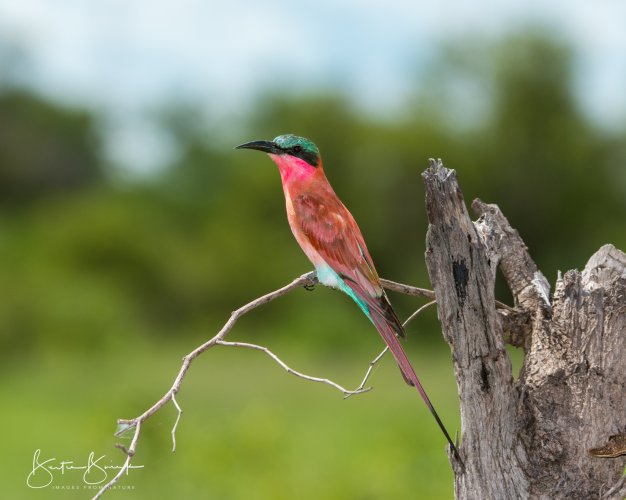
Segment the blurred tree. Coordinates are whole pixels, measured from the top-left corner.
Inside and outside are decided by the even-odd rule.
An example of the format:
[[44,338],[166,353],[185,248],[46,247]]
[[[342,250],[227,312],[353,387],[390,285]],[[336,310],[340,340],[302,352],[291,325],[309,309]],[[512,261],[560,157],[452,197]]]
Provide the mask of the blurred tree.
[[49,195],[76,190],[101,179],[102,167],[99,157],[98,144],[93,125],[93,118],[88,112],[80,110],[69,110],[22,90],[11,90],[0,94],[0,204],[4,206],[18,206]]
[[[428,157],[442,157],[448,166],[457,168],[468,201],[477,196],[499,204],[527,242],[547,276],[553,278],[558,268],[578,267],[605,241],[626,247],[623,217],[626,197],[625,136],[596,128],[580,109],[572,90],[573,55],[566,44],[539,32],[516,35],[495,44],[458,42],[446,49],[415,87],[420,90],[401,118],[380,120],[359,111],[344,94],[332,93],[298,96],[277,92],[262,98],[229,140],[188,103],[168,105],[158,119],[173,138],[177,153],[169,167],[138,183],[108,185],[104,176],[92,115],[68,109],[16,90],[0,96],[0,205],[32,207],[27,216],[6,210],[0,216],[0,277],[15,293],[0,305],[0,338],[15,346],[66,338],[74,344],[88,332],[112,331],[121,338],[137,335],[202,335],[229,310],[311,268],[288,229],[278,173],[270,160],[230,149],[239,143],[289,132],[312,137],[321,148],[329,180],[359,222],[382,276],[428,286],[422,255],[426,228],[420,172],[426,167]],[[296,328],[311,348],[335,349],[338,317],[345,321],[346,342],[375,342],[375,335],[350,336],[351,327],[368,328],[350,302],[330,292],[321,291],[308,297],[316,306],[303,308],[296,298],[285,297],[286,307],[255,312],[260,319],[271,318],[273,336],[290,335]],[[402,297],[392,298],[401,316],[408,314],[415,301]],[[434,317],[431,324],[433,340],[437,338]],[[422,322],[419,331],[431,330]]]
[[[621,248],[626,244],[626,231],[615,232],[615,228],[623,226],[623,201],[626,197],[626,186],[615,174],[623,167],[624,147],[616,137],[623,137],[624,131],[612,132],[600,129],[583,113],[574,93],[574,55],[568,44],[545,32],[529,29],[492,46],[477,42],[454,45],[441,53],[433,79],[445,82],[437,91],[435,102],[428,103],[429,116],[437,116],[436,122],[448,125],[447,142],[440,154],[449,166],[458,168],[468,201],[475,197],[498,203],[518,228],[547,276],[552,280],[558,268],[580,268],[591,253],[609,240]],[[474,117],[470,127],[464,112]],[[463,127],[453,126],[457,116]],[[447,92],[446,82],[455,82]],[[459,85],[467,91],[458,95]],[[480,104],[466,103],[473,98]]]

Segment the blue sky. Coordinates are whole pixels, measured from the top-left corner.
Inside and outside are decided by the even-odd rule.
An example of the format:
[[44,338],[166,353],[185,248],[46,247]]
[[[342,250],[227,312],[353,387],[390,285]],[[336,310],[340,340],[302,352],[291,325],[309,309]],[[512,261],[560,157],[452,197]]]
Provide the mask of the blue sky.
[[26,53],[24,79],[45,94],[66,102],[84,104],[106,112],[116,130],[114,154],[125,160],[150,164],[154,159],[132,157],[161,139],[140,113],[171,97],[202,102],[221,116],[236,116],[257,99],[260,91],[277,87],[297,93],[322,86],[340,87],[348,91],[360,105],[377,114],[401,108],[414,84],[415,70],[429,59],[441,41],[472,35],[497,38],[530,23],[540,23],[572,42],[580,57],[578,61],[578,91],[591,114],[603,125],[622,124],[626,116],[626,2],[619,0],[515,1],[511,0],[422,2],[407,0],[328,0],[306,1],[270,0],[266,1],[234,0],[219,2],[211,0],[0,0],[0,43],[8,42]]

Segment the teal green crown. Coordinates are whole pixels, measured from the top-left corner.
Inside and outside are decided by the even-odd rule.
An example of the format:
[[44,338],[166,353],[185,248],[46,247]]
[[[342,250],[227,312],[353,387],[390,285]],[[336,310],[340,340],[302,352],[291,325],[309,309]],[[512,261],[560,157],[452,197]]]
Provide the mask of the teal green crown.
[[314,167],[318,167],[320,155],[318,147],[309,139],[291,134],[285,134],[277,137],[273,140],[274,144],[287,154],[297,157],[302,159]]

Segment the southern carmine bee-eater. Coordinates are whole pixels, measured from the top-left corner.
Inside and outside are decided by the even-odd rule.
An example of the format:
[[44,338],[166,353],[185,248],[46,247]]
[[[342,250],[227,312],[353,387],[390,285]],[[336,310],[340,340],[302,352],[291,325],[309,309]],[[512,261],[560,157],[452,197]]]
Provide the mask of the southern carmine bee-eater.
[[457,449],[424,390],[398,339],[405,336],[403,327],[392,307],[383,288],[359,228],[352,215],[339,199],[325,176],[319,150],[313,142],[305,138],[289,134],[278,136],[272,141],[254,141],[239,145],[236,149],[253,149],[267,153],[279,168],[285,197],[289,225],[298,243],[316,269],[318,281],[324,285],[340,290],[352,298],[374,325],[391,351],[406,382],[416,388],[440,427],[458,460],[462,462]]

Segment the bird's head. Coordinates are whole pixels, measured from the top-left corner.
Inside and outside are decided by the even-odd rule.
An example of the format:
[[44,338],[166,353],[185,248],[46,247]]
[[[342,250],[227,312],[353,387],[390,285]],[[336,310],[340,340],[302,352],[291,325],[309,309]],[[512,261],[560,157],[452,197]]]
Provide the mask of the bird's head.
[[253,149],[265,152],[271,157],[278,166],[284,181],[289,180],[307,178],[322,168],[321,158],[318,147],[309,139],[290,134],[277,136],[273,141],[254,141],[242,144],[236,147],[236,149]]

